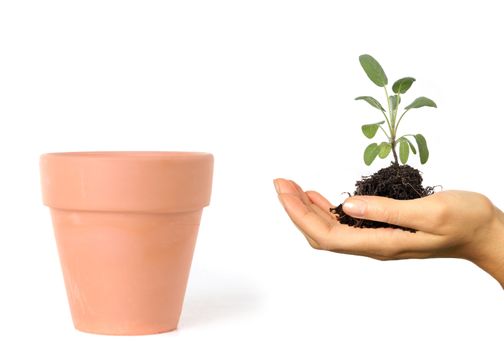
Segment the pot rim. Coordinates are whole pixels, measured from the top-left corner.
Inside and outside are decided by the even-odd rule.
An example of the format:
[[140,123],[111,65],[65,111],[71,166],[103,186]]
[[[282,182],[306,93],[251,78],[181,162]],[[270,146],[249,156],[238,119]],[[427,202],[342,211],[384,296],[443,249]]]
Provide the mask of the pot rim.
[[94,152],[73,152],[47,153],[40,156],[40,163],[43,203],[52,208],[70,210],[131,212],[170,213],[200,210],[209,204],[211,193],[214,157],[211,153],[195,152],[139,151],[96,151]]
[[181,151],[73,151],[71,152],[54,152],[41,154],[41,157],[61,157],[84,158],[99,158],[122,159],[128,158],[133,159],[137,158],[152,159],[194,158],[207,157],[213,154],[205,152]]

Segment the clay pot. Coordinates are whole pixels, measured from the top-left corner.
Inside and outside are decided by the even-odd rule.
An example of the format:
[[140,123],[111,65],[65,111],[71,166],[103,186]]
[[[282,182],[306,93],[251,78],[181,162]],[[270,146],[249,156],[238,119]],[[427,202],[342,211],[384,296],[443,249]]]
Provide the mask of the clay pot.
[[42,155],[40,161],[43,198],[44,204],[50,207],[57,244],[74,325],[78,330],[94,333],[120,335],[150,334],[170,331],[176,329],[181,311],[193,253],[203,207],[209,205],[213,168],[213,155],[205,153],[175,152],[83,152],[79,153],[55,153]]

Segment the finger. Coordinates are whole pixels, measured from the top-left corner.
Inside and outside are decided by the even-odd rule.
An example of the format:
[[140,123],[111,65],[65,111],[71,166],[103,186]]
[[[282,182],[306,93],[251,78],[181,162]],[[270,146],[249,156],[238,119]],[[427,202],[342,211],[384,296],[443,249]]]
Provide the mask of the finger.
[[297,183],[292,180],[290,180],[290,181],[296,190],[301,199],[305,205],[310,205],[310,207],[313,203],[312,202],[307,195]]
[[[316,242],[310,237],[293,221],[293,222],[296,227],[303,235],[310,245],[312,247],[316,249],[321,249],[321,248],[317,242]],[[292,219],[291,215],[289,210],[287,210],[283,198],[287,195],[283,194],[285,195],[280,195],[278,196],[280,201],[285,209],[286,209],[288,216]]]
[[331,231],[332,225],[327,219],[320,215],[304,203],[299,196],[290,194],[280,193],[279,197],[284,207],[291,219],[302,232],[315,243],[321,249],[324,245],[324,238],[327,237],[329,232]]
[[[290,180],[294,186],[297,190],[297,192],[304,204],[308,206],[323,218],[329,222],[334,221],[335,217],[329,213],[329,207],[325,208],[322,208],[316,205],[311,199],[308,195],[308,193],[303,191],[301,187],[295,182],[292,180]],[[320,196],[323,198],[321,195]]]
[[289,180],[280,178],[274,180],[275,189],[278,194],[297,194],[297,190],[293,183]]
[[306,194],[307,196],[313,204],[312,207],[317,208],[318,212],[323,213],[324,216],[329,220],[335,220],[335,216],[331,214],[329,209],[333,207],[334,207],[327,199],[317,192],[313,191],[307,191]]
[[442,208],[439,202],[434,199],[435,195],[426,197],[412,200],[397,200],[384,197],[374,196],[354,196],[346,199],[343,205],[344,212],[352,217],[384,222],[395,225],[413,228],[417,230],[429,232],[435,230],[438,224],[437,220],[432,219],[437,218]]
[[[292,181],[285,179],[275,179],[274,183],[277,193],[279,193],[279,199],[286,210],[292,221],[292,217],[290,212],[287,208],[284,200],[285,196],[296,196],[300,198],[304,205],[306,205],[308,210],[315,206],[309,202],[305,197],[305,202],[301,198],[301,193],[302,191],[298,185]],[[305,237],[309,243],[313,248],[320,249],[320,246],[310,237],[294,222],[296,226]]]
[[296,195],[300,198],[305,205],[314,211],[323,218],[329,223],[334,220],[334,217],[329,213],[328,209],[322,209],[315,205],[308,196],[296,182],[292,180],[278,179],[274,181],[276,184],[278,180],[280,180],[276,186],[278,191],[282,193]]
[[316,212],[316,213],[327,221],[332,224],[333,223],[337,221],[336,217],[327,210],[325,210],[321,208],[314,204],[311,204],[311,209]]
[[335,206],[330,203],[326,198],[319,193],[315,191],[307,191],[306,193],[311,202],[315,204],[322,209],[329,211],[330,208],[335,207]]

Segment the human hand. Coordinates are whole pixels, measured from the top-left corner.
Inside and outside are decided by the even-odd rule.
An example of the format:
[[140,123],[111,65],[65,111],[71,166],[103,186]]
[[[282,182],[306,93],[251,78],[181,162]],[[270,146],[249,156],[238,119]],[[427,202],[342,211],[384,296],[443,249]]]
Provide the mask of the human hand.
[[280,200],[291,219],[304,235],[313,248],[342,253],[366,256],[381,260],[416,258],[450,257],[470,260],[488,272],[504,286],[504,214],[486,197],[478,193],[461,191],[443,191],[423,198],[412,200],[398,200],[374,196],[354,196],[345,200],[343,207],[344,212],[352,217],[384,222],[417,230],[415,234],[396,228],[356,228],[339,223],[335,215],[329,213],[329,208],[334,206],[328,200],[318,193],[313,191],[304,192],[295,182],[277,178],[274,182]]

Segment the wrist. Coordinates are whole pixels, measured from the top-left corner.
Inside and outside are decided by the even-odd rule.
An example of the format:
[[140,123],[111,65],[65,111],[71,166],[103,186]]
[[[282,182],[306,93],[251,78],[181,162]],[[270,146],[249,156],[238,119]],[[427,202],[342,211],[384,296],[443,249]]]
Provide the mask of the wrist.
[[471,261],[495,278],[501,285],[504,289],[504,213],[497,208],[495,208],[496,212],[493,219],[489,224],[483,235],[485,238],[474,247],[477,253],[468,259]]

